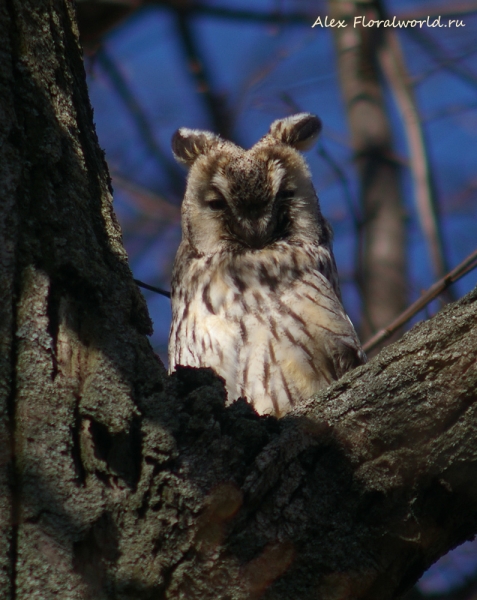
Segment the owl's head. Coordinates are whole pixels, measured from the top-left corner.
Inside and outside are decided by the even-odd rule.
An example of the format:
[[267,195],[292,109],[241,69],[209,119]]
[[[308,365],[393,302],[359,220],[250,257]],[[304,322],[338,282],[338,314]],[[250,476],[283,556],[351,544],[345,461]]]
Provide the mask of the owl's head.
[[172,147],[175,158],[190,168],[182,211],[183,236],[199,254],[208,254],[231,248],[235,250],[262,249],[280,240],[286,240],[292,243],[306,241],[328,243],[329,231],[322,217],[307,165],[299,150],[308,149],[315,141],[321,129],[321,121],[314,115],[303,113],[272,122],[269,132],[250,149],[246,150],[209,132],[183,128],[174,133]]

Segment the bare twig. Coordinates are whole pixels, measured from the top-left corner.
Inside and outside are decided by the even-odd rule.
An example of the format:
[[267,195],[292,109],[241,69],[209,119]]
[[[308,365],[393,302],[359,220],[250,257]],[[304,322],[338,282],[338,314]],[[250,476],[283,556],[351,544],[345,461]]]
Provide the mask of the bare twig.
[[363,219],[357,206],[353,199],[351,192],[348,178],[343,170],[324,146],[320,144],[317,149],[319,155],[329,166],[339,182],[343,190],[344,197],[355,228],[358,234],[363,225]]
[[152,133],[152,128],[145,115],[143,110],[115,62],[108,54],[103,46],[98,51],[95,59],[99,62],[115,88],[119,96],[126,106],[131,117],[134,121],[140,136],[149,152],[155,157],[161,167],[163,167],[170,178],[171,186],[178,194],[182,193],[183,185],[183,175],[180,169],[159,146]]
[[464,186],[448,198],[447,204],[451,209],[455,208],[459,208],[468,206],[468,203],[473,201],[473,200],[477,199],[477,176],[474,177],[467,181],[466,181]]
[[225,110],[225,103],[218,95],[214,93],[211,82],[211,77],[205,64],[204,58],[201,54],[193,33],[190,23],[190,15],[189,11],[178,10],[176,13],[178,27],[183,46],[189,63],[189,69],[195,78],[197,85],[197,90],[204,100],[215,131],[228,139],[230,138],[230,123]]
[[457,76],[463,81],[475,88],[477,85],[477,74],[471,69],[464,64],[450,60],[446,50],[433,36],[423,30],[415,28],[409,28],[404,31],[412,36],[415,41],[422,47],[435,62],[445,70]]
[[[314,21],[319,13],[308,14],[300,12],[284,12],[274,11],[266,12],[251,10],[230,8],[210,5],[195,2],[186,7],[190,15],[197,14],[223,19],[238,20],[263,23],[268,24],[296,24],[311,25]],[[168,0],[156,0],[155,4],[164,5],[173,8],[177,8],[178,3],[181,7],[184,4]],[[326,16],[322,14],[323,19]]]
[[398,329],[412,318],[416,314],[445,290],[453,283],[477,267],[477,249],[463,261],[441,279],[434,284],[417,300],[412,304],[388,326],[382,329],[366,342],[363,346],[364,350],[368,352],[373,349],[393,334]]
[[471,0],[466,2],[453,2],[446,5],[443,3],[436,3],[438,6],[427,5],[422,8],[415,9],[401,13],[398,13],[397,18],[403,20],[424,19],[427,17],[434,18],[438,16],[448,18],[469,15],[477,12],[477,0]]
[[134,198],[134,203],[132,203],[135,209],[140,211],[146,215],[150,219],[155,219],[162,222],[178,223],[180,220],[180,208],[170,202],[164,197],[153,192],[124,177],[115,170],[111,170],[111,174],[114,187],[118,186]]
[[386,37],[387,43],[383,44],[379,56],[380,62],[401,113],[408,142],[411,157],[410,166],[414,182],[414,186],[417,209],[424,234],[428,246],[435,277],[440,279],[449,270],[446,265],[442,234],[438,217],[437,202],[432,183],[428,157],[419,115],[412,89],[409,85],[405,66],[398,38],[395,32],[388,31]]
[[172,297],[171,296],[170,292],[154,286],[152,286],[141,281],[137,279],[134,279],[134,281],[138,286],[148,290],[164,296],[168,298]]
[[473,46],[458,56],[450,56],[437,62],[436,58],[433,56],[434,65],[427,70],[419,74],[410,77],[410,82],[414,88],[419,84],[431,76],[446,68],[449,68],[450,65],[455,65],[477,53],[477,48]]
[[[352,219],[355,232],[355,255],[354,274],[353,278],[360,298],[361,304],[362,317],[371,328],[372,320],[366,302],[364,302],[364,295],[363,274],[361,266],[361,257],[363,256],[364,232],[365,222],[361,212],[353,200],[349,185],[349,181],[344,172],[323,145],[319,145],[317,152],[325,160],[332,170],[342,187],[349,213]],[[341,275],[339,280],[344,281]]]
[[[238,20],[271,24],[284,24],[311,25],[319,15],[325,19],[326,13],[318,10],[312,13],[300,12],[284,12],[274,11],[266,12],[215,6],[195,2],[187,9],[192,13],[223,19]],[[470,0],[466,2],[455,2],[449,5],[429,6],[397,13],[396,18],[401,20],[424,19],[428,16],[433,18],[439,15],[446,18],[468,15],[477,12],[477,0]],[[171,7],[175,7],[179,2],[171,0],[149,0],[149,3]]]
[[477,108],[477,101],[467,105],[462,104],[458,105],[452,105],[441,109],[429,114],[421,120],[425,123],[430,122],[435,122],[436,120],[443,119],[450,117],[458,116],[462,115],[467,112],[475,111]]

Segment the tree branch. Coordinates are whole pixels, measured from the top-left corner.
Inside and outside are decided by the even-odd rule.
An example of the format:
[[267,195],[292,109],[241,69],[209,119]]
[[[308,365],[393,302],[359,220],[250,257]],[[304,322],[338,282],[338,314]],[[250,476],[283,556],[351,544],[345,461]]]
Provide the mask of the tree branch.
[[447,51],[436,38],[423,30],[411,28],[408,33],[430,56],[439,67],[453,74],[462,81],[470,85],[474,90],[477,85],[477,74],[464,63],[451,60]]
[[188,10],[176,10],[176,18],[178,33],[187,58],[189,69],[197,83],[197,91],[204,100],[214,131],[229,140],[231,133],[230,120],[226,112],[225,101],[214,92],[212,87],[210,74],[206,68],[205,61],[199,50],[190,21],[191,15]]
[[403,121],[409,148],[410,156],[409,162],[414,182],[414,190],[416,206],[427,245],[436,279],[442,278],[449,271],[445,255],[443,239],[438,214],[438,206],[431,177],[428,156],[419,114],[412,90],[409,84],[404,62],[398,38],[394,31],[386,32],[386,43],[382,46],[379,56],[381,65],[393,93]]
[[404,339],[385,350],[367,365],[356,370],[281,421],[257,418],[245,404],[238,403],[223,411],[221,391],[205,373],[183,368],[172,379],[174,418],[159,419],[176,438],[182,454],[173,470],[204,492],[202,513],[193,526],[195,532],[181,567],[193,580],[187,589],[192,598],[225,598],[232,588],[235,598],[254,598],[268,588],[266,596],[280,599],[318,597],[392,599],[410,587],[430,564],[450,548],[471,536],[477,529],[476,438],[477,364],[477,289],[456,305],[447,307],[432,320],[415,327]]
[[387,339],[414,316],[447,289],[453,283],[477,267],[477,250],[469,255],[455,268],[434,284],[404,311],[401,315],[385,328],[382,329],[377,333],[363,345],[364,350],[368,352],[378,346]]
[[119,97],[125,105],[136,126],[139,135],[147,150],[156,160],[159,167],[163,168],[168,177],[172,189],[179,195],[182,191],[182,172],[175,162],[170,158],[169,153],[165,153],[155,139],[152,130],[153,130],[141,106],[121,72],[107,52],[103,45],[96,51],[95,58],[100,64],[116,90]]
[[123,176],[117,171],[112,171],[113,185],[118,187],[123,190],[135,200],[129,204],[136,210],[144,214],[147,218],[170,224],[180,224],[180,206],[175,205],[166,197],[150,190]]

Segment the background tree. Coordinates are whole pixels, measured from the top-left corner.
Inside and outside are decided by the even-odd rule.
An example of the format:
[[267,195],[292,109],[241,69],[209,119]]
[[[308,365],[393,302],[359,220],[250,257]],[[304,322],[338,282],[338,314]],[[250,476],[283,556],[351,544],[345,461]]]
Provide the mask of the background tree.
[[357,168],[359,172],[361,217],[357,230],[358,242],[356,273],[363,300],[363,319],[362,334],[367,337],[388,324],[406,308],[407,290],[405,207],[400,188],[400,165],[393,154],[391,124],[387,112],[379,69],[379,56],[386,39],[384,29],[354,26],[354,19],[359,15],[375,20],[384,17],[377,2],[367,4],[365,11],[359,2],[349,4],[330,0],[330,16],[348,25],[334,30],[341,86],[349,118],[352,141]]

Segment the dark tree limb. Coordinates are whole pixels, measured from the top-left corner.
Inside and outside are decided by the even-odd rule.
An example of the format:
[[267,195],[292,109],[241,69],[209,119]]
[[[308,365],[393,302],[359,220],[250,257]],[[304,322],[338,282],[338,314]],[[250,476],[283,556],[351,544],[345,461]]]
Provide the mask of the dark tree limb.
[[405,591],[438,556],[477,532],[477,457],[476,406],[477,290],[411,331],[404,338],[281,421],[257,416],[243,400],[227,408],[222,383],[208,370],[181,369],[169,379],[145,337],[151,329],[143,301],[129,271],[112,209],[106,166],[95,135],[70,1],[11,0],[0,6],[0,165],[2,200],[0,204],[2,328],[0,374],[0,494],[0,597],[7,599],[201,599],[391,599]]

